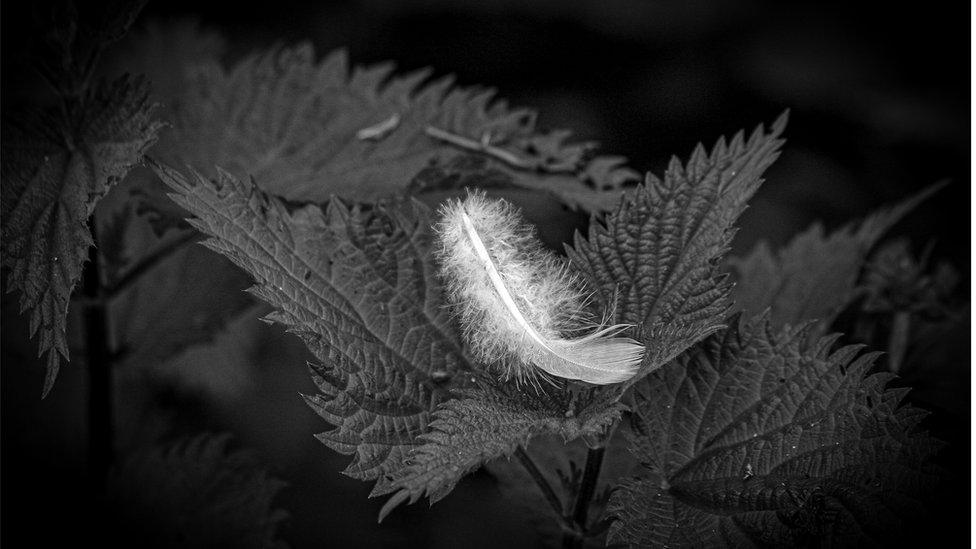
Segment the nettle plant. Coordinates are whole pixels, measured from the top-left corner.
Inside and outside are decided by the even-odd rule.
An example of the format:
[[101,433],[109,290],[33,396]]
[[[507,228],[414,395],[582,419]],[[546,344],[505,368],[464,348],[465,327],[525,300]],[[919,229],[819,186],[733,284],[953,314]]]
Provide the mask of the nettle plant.
[[[138,8],[89,27],[69,12],[49,38],[57,62],[40,65],[54,92],[55,106],[5,117],[3,128],[2,252],[7,291],[16,291],[47,364],[46,394],[69,355],[66,322],[70,297],[79,296],[86,315],[86,365],[107,373],[118,351],[104,334],[112,314],[129,319],[148,291],[172,292],[166,307],[179,313],[180,292],[204,301],[194,325],[142,333],[138,320],[126,322],[114,345],[142,358],[166,356],[223,326],[229,318],[259,310],[238,290],[243,272],[254,282],[249,292],[274,309],[263,318],[299,336],[317,360],[308,366],[318,392],[304,399],[332,427],[317,436],[326,446],[353,459],[343,473],[374,484],[372,496],[387,497],[380,520],[405,502],[445,499],[466,474],[485,466],[551,525],[540,527],[574,547],[590,542],[644,546],[870,544],[894,537],[907,518],[922,514],[941,474],[929,460],[941,445],[919,425],[927,413],[902,402],[907,390],[886,388],[894,374],[878,367],[877,356],[829,331],[836,316],[871,293],[872,314],[883,314],[891,279],[924,286],[929,302],[953,290],[915,272],[907,282],[878,267],[863,275],[870,251],[888,229],[936,188],[829,233],[817,224],[777,251],[761,244],[744,257],[727,257],[736,222],[781,150],[786,119],[695,149],[686,161],[672,160],[663,174],[638,178],[621,157],[595,155],[593,143],[573,143],[567,131],[542,131],[530,110],[510,108],[489,90],[461,88],[426,71],[394,75],[392,65],[352,66],[342,51],[317,59],[310,47],[276,48],[223,64],[218,40],[184,28],[179,42],[152,26],[130,38],[128,68],[143,69],[160,88],[127,76],[109,82],[96,78],[101,50],[125,33]],[[591,215],[589,229],[559,251],[543,249],[515,207],[489,196],[499,189],[529,190]],[[193,274],[177,268],[174,288],[151,288],[125,302],[131,286],[175,254],[204,253],[202,245],[230,260]],[[261,476],[261,503],[249,511],[273,532],[281,516],[269,506],[277,484]],[[604,457],[612,454],[625,473],[601,480]],[[114,186],[128,189],[122,200],[100,202]],[[102,460],[111,460],[111,431],[104,432]],[[262,528],[256,545],[272,544],[274,536]],[[141,470],[129,461],[118,475]]]

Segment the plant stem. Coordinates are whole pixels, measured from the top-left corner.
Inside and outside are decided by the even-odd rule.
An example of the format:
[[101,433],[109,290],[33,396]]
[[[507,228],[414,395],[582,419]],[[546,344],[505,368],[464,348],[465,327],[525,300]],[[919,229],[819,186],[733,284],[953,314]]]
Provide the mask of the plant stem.
[[[100,273],[99,256],[96,245],[89,248],[89,259],[83,269],[83,291],[89,299],[85,306],[84,314],[86,335],[87,365],[89,377],[88,402],[89,471],[93,482],[101,483],[113,460],[113,400],[111,364],[113,355],[109,340],[108,317],[104,301],[100,299],[102,284]],[[88,220],[93,237],[95,237],[94,216]]]
[[457,135],[433,126],[427,125],[424,133],[433,138],[448,143],[465,150],[482,153],[504,163],[513,168],[523,170],[539,170],[549,173],[574,173],[578,170],[575,164],[566,164],[548,165],[533,159],[527,159],[505,149],[491,145],[490,140],[490,134],[483,135],[480,141]]
[[573,524],[566,515],[563,505],[556,493],[544,475],[522,446],[518,446],[515,453],[520,462],[528,472],[540,489],[564,528],[574,529]]
[[[589,447],[583,473],[574,507],[572,519],[578,531],[583,533],[587,532],[587,518],[589,507],[596,490],[605,452],[605,446],[593,448]],[[564,535],[563,546],[568,547],[578,548],[583,546],[583,536],[578,535],[573,538]]]

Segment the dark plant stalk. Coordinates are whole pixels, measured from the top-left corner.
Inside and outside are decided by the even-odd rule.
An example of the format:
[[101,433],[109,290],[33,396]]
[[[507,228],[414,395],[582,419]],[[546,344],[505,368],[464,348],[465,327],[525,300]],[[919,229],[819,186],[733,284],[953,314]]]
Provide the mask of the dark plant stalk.
[[587,458],[585,463],[583,476],[575,504],[573,518],[576,523],[585,530],[589,505],[595,493],[599,476],[602,466],[605,451],[605,447],[600,447],[588,449]]
[[[87,297],[84,314],[88,376],[88,407],[89,469],[93,482],[100,483],[111,465],[114,455],[113,426],[112,351],[109,336],[108,317],[105,302],[100,298],[103,288],[100,274],[99,255],[97,247],[93,245],[89,250],[89,259],[84,266],[82,283],[84,293]],[[94,216],[89,218],[89,227],[94,238],[96,238]]]
[[587,531],[588,510],[596,490],[605,452],[605,446],[600,446],[595,448],[589,448],[573,511],[572,520],[576,527],[578,534],[574,536],[564,535],[563,542],[563,548],[583,548],[584,536]]
[[562,503],[554,490],[544,475],[523,447],[519,446],[516,450],[515,455],[523,466],[529,473],[542,492],[564,529],[575,530],[574,525],[567,516]]

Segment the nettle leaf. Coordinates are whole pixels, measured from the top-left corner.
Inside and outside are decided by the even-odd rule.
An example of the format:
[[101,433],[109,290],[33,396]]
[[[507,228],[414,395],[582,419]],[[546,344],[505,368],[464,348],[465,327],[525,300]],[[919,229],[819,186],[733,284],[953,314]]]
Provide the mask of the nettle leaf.
[[463,476],[495,458],[510,456],[518,446],[527,444],[532,437],[542,434],[560,435],[567,442],[584,436],[600,434],[619,417],[623,405],[592,390],[564,391],[552,387],[534,388],[520,388],[484,377],[478,380],[475,387],[462,391],[459,398],[447,401],[434,412],[429,431],[419,436],[420,446],[410,453],[406,467],[395,476],[385,492],[396,492],[380,511],[380,521],[399,504],[408,500],[413,503],[426,493],[432,504],[446,496]]
[[[335,199],[326,206],[289,204],[221,171],[214,182],[196,172],[190,177],[150,161],[162,180],[174,189],[173,200],[194,215],[190,224],[211,238],[203,244],[226,256],[257,280],[251,292],[277,309],[266,319],[284,324],[302,338],[319,362],[309,366],[319,393],[305,396],[309,405],[336,428],[317,437],[330,448],[355,457],[344,473],[362,480],[377,480],[373,496],[398,492],[385,507],[385,513],[404,500],[430,494],[435,500],[447,494],[464,474],[490,460],[505,455],[535,434],[557,434],[569,439],[600,432],[620,415],[617,395],[586,388],[564,386],[525,391],[477,379],[450,320],[433,263],[433,220],[426,206],[406,198],[371,205],[347,206]],[[509,428],[497,430],[493,425],[503,420]]]
[[189,223],[211,238],[204,243],[248,272],[258,283],[250,290],[277,310],[266,318],[283,324],[300,336],[321,364],[311,365],[313,378],[322,393],[306,397],[311,407],[337,428],[318,436],[326,445],[341,453],[355,455],[345,474],[364,480],[378,479],[377,492],[386,489],[388,476],[399,471],[418,434],[425,432],[433,410],[448,397],[449,383],[458,373],[470,369],[442,303],[431,252],[430,214],[426,207],[412,200],[401,200],[372,207],[347,206],[335,199],[324,209],[316,205],[290,206],[221,171],[214,182],[195,172],[189,179],[174,170],[153,164],[160,177],[176,191],[171,197],[195,216]]
[[776,330],[762,317],[712,336],[694,351],[652,373],[637,390],[633,419],[633,452],[645,467],[644,477],[627,482],[611,496],[610,511],[617,519],[610,530],[610,541],[647,547],[805,546],[818,540],[852,546],[875,545],[896,535],[900,524],[914,524],[925,508],[923,499],[934,487],[938,472],[926,461],[941,445],[918,427],[926,412],[900,403],[908,389],[885,389],[892,374],[868,374],[878,353],[859,354],[859,345],[830,350],[837,337],[811,338],[810,328]]
[[326,202],[333,194],[365,202],[406,192],[416,174],[431,166],[450,165],[460,156],[474,153],[485,157],[509,185],[551,192],[571,207],[603,212],[619,199],[621,185],[636,178],[619,157],[591,157],[592,143],[568,144],[568,131],[538,132],[533,111],[508,108],[490,89],[459,88],[450,77],[429,81],[430,69],[392,77],[393,64],[351,68],[345,52],[334,52],[318,62],[310,45],[248,56],[228,70],[213,59],[190,69],[184,92],[173,105],[174,128],[165,133],[154,153],[172,165],[188,164],[209,175],[217,164],[236,174],[252,174],[265,191],[291,200]]
[[733,233],[733,224],[761,183],[762,173],[778,156],[787,117],[784,113],[767,132],[758,127],[747,140],[741,131],[728,142],[721,138],[710,154],[699,144],[686,165],[673,158],[662,180],[648,174],[645,184],[623,199],[618,210],[608,215],[604,223],[592,221],[587,239],[577,233],[574,248],[567,248],[568,257],[595,293],[594,300],[603,310],[612,311],[611,323],[630,323],[638,326],[638,339],[646,344],[645,358],[640,370],[631,383],[670,360],[697,341],[720,329],[730,305],[730,288],[718,270],[717,263],[728,249]]
[[147,97],[147,88],[141,80],[124,77],[109,83],[102,83],[83,96],[66,111],[52,110],[19,119],[5,119],[2,131],[2,173],[3,189],[0,210],[2,218],[2,264],[10,270],[7,279],[8,291],[20,290],[20,311],[30,311],[30,333],[39,337],[39,354],[48,353],[44,395],[50,390],[56,377],[61,358],[68,359],[65,326],[70,294],[81,275],[93,239],[86,222],[99,200],[127,173],[153,142],[161,124],[152,119],[152,106]]
[[795,325],[808,320],[821,320],[820,331],[824,332],[839,312],[859,295],[862,289],[857,286],[858,278],[868,254],[881,237],[902,218],[944,185],[938,183],[895,205],[882,209],[859,222],[850,223],[828,234],[822,224],[818,222],[792,239],[788,245],[774,253],[766,242],[761,242],[744,258],[730,258],[729,265],[736,279],[734,298],[737,308],[754,315],[770,308],[770,319],[774,326]]
[[273,500],[285,483],[269,475],[248,452],[228,450],[229,435],[204,434],[165,445],[156,445],[135,451],[110,471],[106,484],[105,497],[113,522],[98,533],[103,540],[105,536],[119,544],[155,547],[203,547],[282,548],[288,546],[278,536],[278,529],[287,517],[286,511],[274,507]]

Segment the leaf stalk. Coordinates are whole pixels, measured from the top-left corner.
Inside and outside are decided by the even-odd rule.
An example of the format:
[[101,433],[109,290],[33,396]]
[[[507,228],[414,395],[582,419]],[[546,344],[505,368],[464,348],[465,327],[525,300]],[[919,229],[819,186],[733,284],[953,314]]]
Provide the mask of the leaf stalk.
[[566,530],[575,531],[575,525],[567,515],[563,504],[549,482],[535,463],[522,446],[517,446],[515,453],[517,458],[533,479],[542,492],[559,521],[561,526]]

